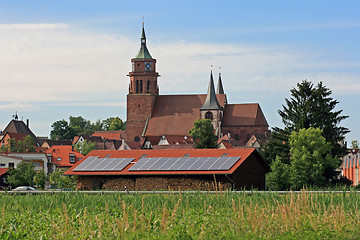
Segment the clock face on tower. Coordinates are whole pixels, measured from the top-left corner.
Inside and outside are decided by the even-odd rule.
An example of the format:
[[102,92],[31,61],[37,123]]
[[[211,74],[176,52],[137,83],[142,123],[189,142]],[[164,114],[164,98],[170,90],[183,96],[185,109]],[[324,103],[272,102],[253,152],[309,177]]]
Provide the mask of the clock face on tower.
[[152,69],[152,63],[150,62],[145,62],[145,70],[147,71],[151,71]]

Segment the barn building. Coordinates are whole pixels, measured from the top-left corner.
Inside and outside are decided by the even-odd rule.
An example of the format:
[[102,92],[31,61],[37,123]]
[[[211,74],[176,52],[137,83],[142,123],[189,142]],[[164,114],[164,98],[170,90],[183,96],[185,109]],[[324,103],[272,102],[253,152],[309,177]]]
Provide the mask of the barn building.
[[112,190],[207,190],[224,190],[231,189],[235,190],[256,188],[257,189],[265,189],[265,174],[268,172],[269,168],[255,148],[239,148],[235,149],[181,149],[143,150],[125,150],[121,151],[107,150],[95,150],[89,153],[83,161],[77,163],[64,173],[66,175],[78,175],[77,189],[84,190],[93,190],[97,189]]

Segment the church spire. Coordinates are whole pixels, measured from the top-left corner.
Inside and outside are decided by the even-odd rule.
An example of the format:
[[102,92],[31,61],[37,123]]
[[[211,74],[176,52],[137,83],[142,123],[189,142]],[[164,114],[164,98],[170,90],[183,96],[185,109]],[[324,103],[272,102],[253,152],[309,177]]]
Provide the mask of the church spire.
[[142,25],[141,43],[141,47],[136,57],[134,58],[139,59],[139,58],[142,59],[152,59],[152,58],[147,48],[146,43],[146,37],[144,27],[144,21]]
[[219,74],[218,83],[217,90],[216,94],[224,94],[224,91],[222,83],[221,74],[220,72]]
[[212,72],[211,70],[210,78],[207,95],[206,99],[203,105],[200,109],[201,110],[219,110],[223,108],[219,105],[219,104],[216,97],[214,84]]

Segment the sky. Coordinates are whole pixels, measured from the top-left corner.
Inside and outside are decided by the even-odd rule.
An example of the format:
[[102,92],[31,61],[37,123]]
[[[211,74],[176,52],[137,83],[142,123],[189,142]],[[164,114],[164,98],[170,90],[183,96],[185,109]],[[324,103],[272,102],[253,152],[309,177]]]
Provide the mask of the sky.
[[30,129],[38,136],[49,136],[53,122],[63,119],[68,120],[69,116],[81,116],[93,122],[99,119],[118,116],[126,121],[126,97],[129,81],[127,74],[131,71],[131,58],[135,57],[140,47],[141,26],[144,19],[148,48],[153,58],[157,59],[157,70],[161,76],[158,81],[161,94],[206,94],[211,68],[216,78],[220,71],[229,103],[259,103],[270,126],[283,127],[278,111],[290,96],[290,89],[305,79],[312,81],[315,85],[320,82],[332,90],[332,97],[339,101],[335,109],[350,117],[340,123],[352,131],[346,137],[348,144],[353,140],[360,140],[359,108],[360,86],[360,0],[330,0],[275,1],[260,0],[246,1],[141,1],[98,1],[38,0],[32,1],[22,0],[12,1],[1,1],[0,16],[0,77],[1,81],[0,108],[0,129],[4,129],[16,111],[20,119],[30,119]]

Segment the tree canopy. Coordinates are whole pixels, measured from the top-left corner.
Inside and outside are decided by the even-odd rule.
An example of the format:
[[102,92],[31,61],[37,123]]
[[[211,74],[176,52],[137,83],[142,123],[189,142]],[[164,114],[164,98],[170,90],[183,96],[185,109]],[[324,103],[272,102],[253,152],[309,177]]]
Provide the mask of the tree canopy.
[[17,166],[18,167],[9,170],[9,174],[7,178],[7,180],[11,187],[24,186],[22,185],[29,186],[33,186],[34,183],[33,180],[36,173],[33,166],[32,162],[21,161]]
[[104,120],[98,120],[94,123],[91,123],[91,121],[87,120],[80,116],[76,117],[70,116],[69,118],[69,122],[65,120],[60,120],[53,123],[51,127],[52,127],[50,134],[51,139],[55,139],[64,140],[73,139],[74,136],[81,135],[90,135],[94,133],[94,131],[119,130],[126,130],[126,122],[124,122],[118,117],[111,117]]
[[[335,170],[339,163],[339,157],[346,153],[346,148],[340,143],[344,141],[346,135],[349,131],[347,128],[340,126],[341,121],[349,117],[342,115],[342,110],[334,110],[339,102],[331,97],[332,91],[324,86],[320,81],[315,88],[311,81],[303,80],[297,87],[290,90],[291,94],[290,99],[285,98],[285,103],[278,112],[281,117],[284,124],[284,128],[274,127],[270,138],[266,144],[262,154],[270,165],[273,172],[268,174],[268,182],[274,189],[288,187],[297,188],[301,185],[320,185],[334,180]],[[276,176],[283,176],[285,183],[275,182],[281,177],[273,177]],[[318,144],[317,149],[309,147],[314,143]],[[312,173],[309,166],[317,173]],[[318,139],[310,137],[315,135]]]
[[190,131],[189,129],[189,133],[194,139],[194,147],[199,149],[200,148],[217,148],[218,144],[217,143],[217,137],[214,133],[215,131],[213,126],[211,120],[207,119],[199,119],[194,122],[194,126]]
[[96,143],[91,141],[87,141],[85,138],[85,141],[81,142],[79,142],[74,146],[75,150],[76,150],[84,155],[86,155],[90,152],[96,148]]
[[35,152],[35,148],[36,144],[34,139],[29,135],[26,135],[23,140],[17,140],[14,138],[9,139],[7,143],[7,144],[4,145],[0,147],[0,151],[3,152]]
[[340,126],[341,121],[349,117],[342,115],[342,110],[335,110],[338,101],[331,97],[332,91],[324,86],[321,81],[315,88],[312,82],[304,80],[302,82],[297,84],[297,87],[290,90],[291,94],[291,99],[285,99],[285,105],[282,105],[282,110],[278,110],[278,112],[281,117],[285,127],[284,128],[274,127],[272,130],[272,135],[265,148],[264,155],[268,162],[272,162],[276,157],[277,155],[280,156],[281,160],[288,163],[290,161],[289,146],[289,139],[291,132],[312,127],[322,129],[325,140],[332,145],[331,152],[332,156],[341,156],[346,153],[346,148],[339,143],[345,140],[345,136],[349,131],[347,128]]

